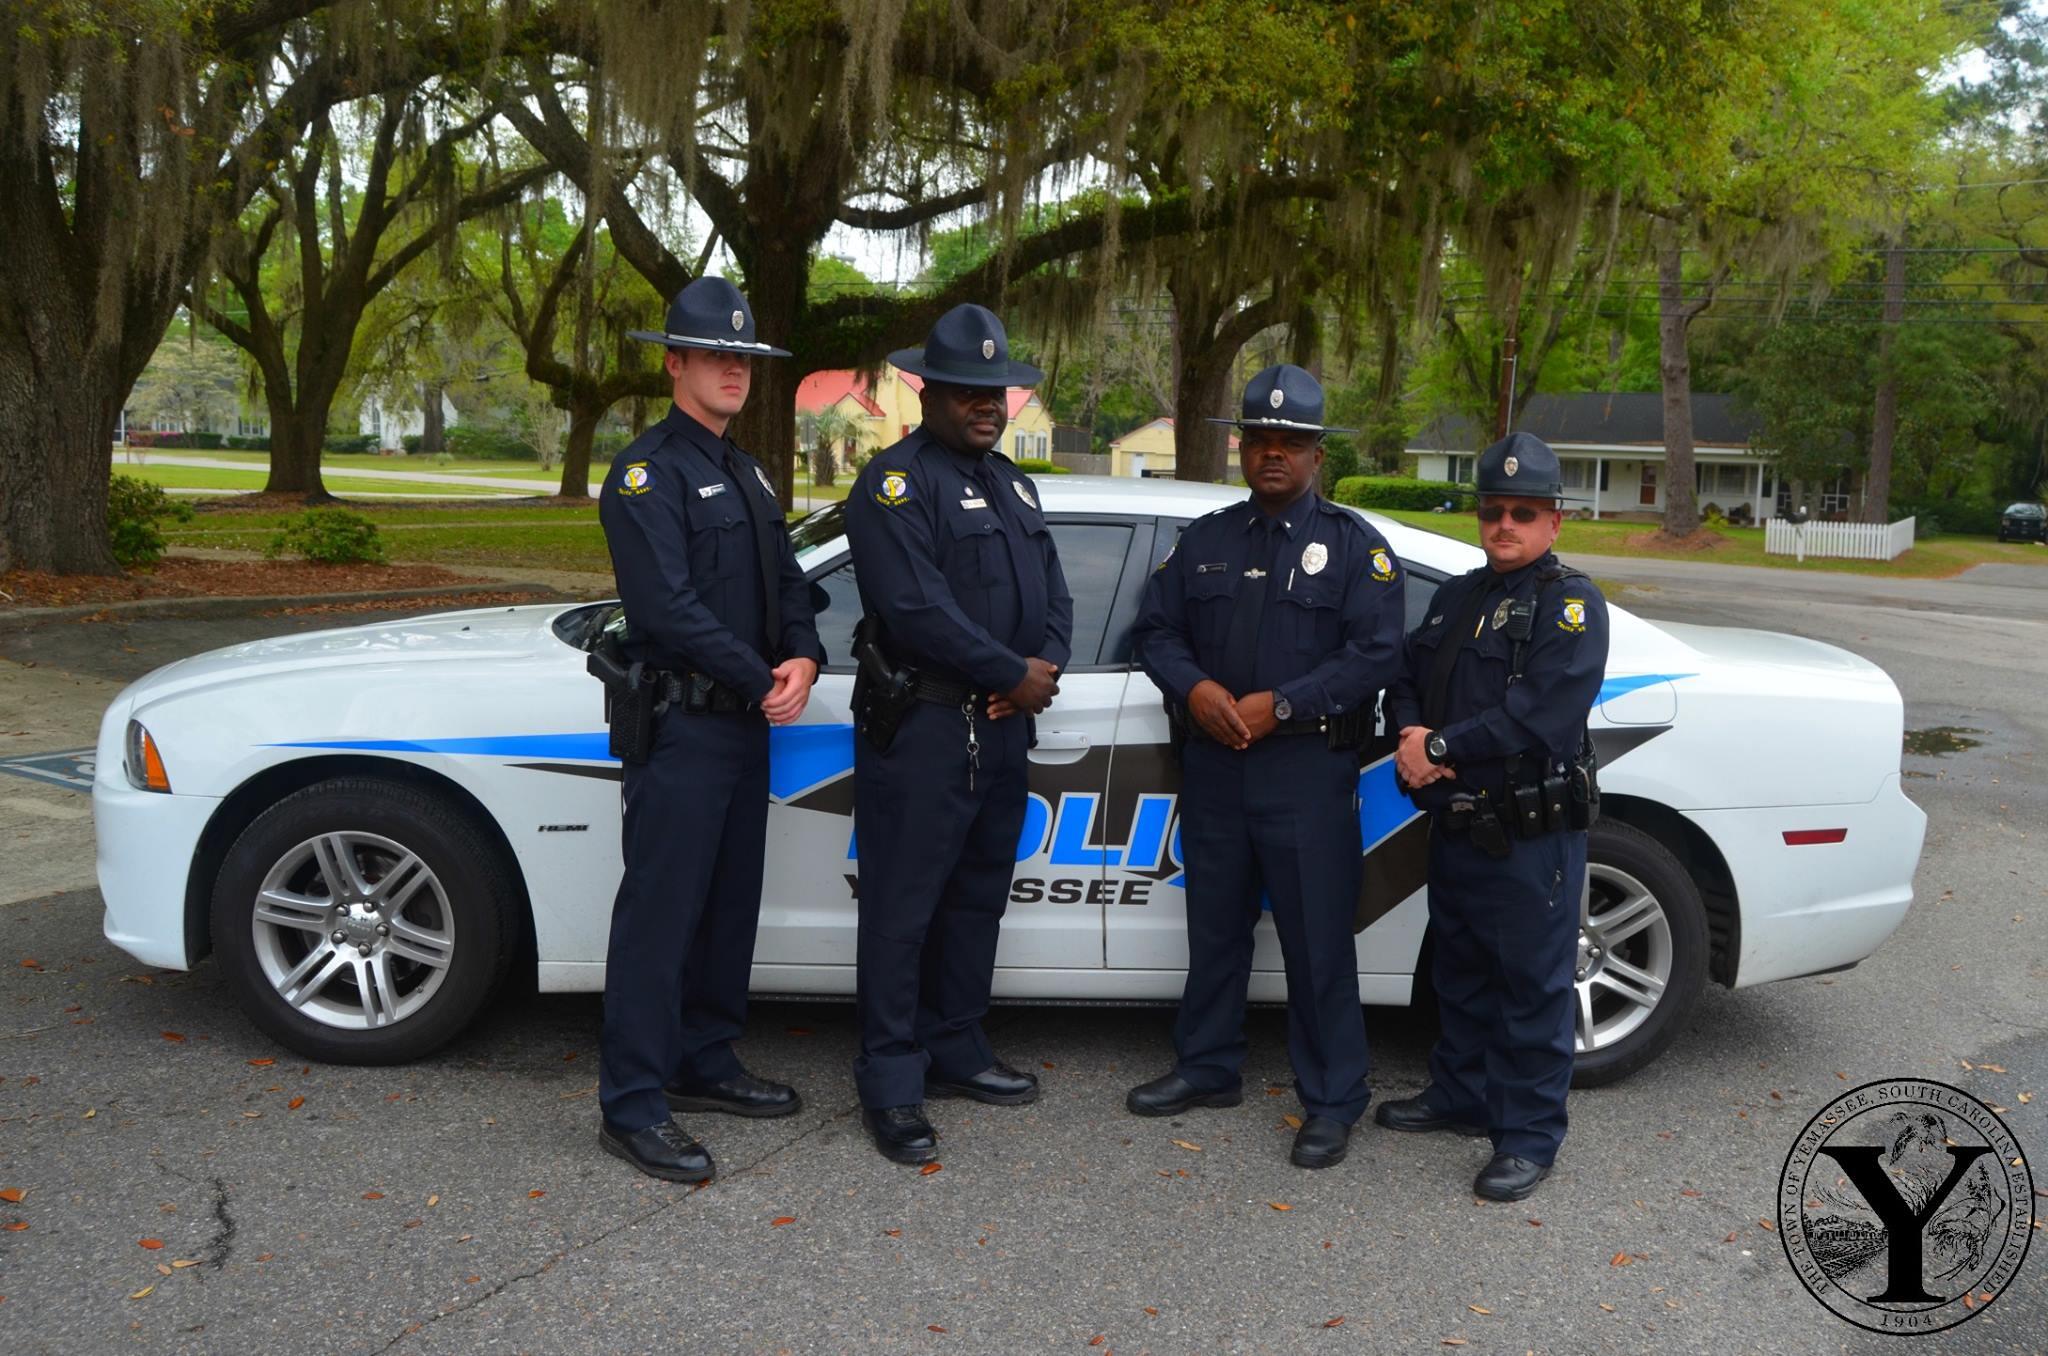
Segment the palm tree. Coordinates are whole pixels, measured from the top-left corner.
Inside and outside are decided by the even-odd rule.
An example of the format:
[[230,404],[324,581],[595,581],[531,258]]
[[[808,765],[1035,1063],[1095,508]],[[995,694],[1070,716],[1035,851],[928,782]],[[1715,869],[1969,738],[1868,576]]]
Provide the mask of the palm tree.
[[817,488],[833,487],[838,461],[835,449],[843,444],[851,452],[865,431],[861,422],[834,405],[818,411],[801,415],[799,419],[799,432],[804,444],[810,448],[812,483]]

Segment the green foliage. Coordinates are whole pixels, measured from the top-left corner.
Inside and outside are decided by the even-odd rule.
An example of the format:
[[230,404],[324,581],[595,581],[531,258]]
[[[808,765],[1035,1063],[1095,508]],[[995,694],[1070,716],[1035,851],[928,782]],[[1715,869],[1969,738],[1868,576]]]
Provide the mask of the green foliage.
[[1443,482],[1421,481],[1402,477],[1352,476],[1338,481],[1330,497],[1337,502],[1355,507],[1381,509],[1434,510],[1449,500],[1455,508],[1469,503],[1471,491],[1466,487]]
[[342,509],[310,509],[289,522],[266,545],[265,555],[273,559],[289,553],[315,563],[332,564],[383,563],[387,557],[377,525],[362,515]]
[[1350,436],[1333,434],[1325,438],[1324,445],[1324,457],[1321,469],[1322,488],[1326,496],[1332,495],[1334,487],[1346,479],[1360,478],[1359,457],[1355,441]]
[[474,424],[462,424],[446,431],[446,449],[457,458],[517,461],[536,461],[539,455],[534,448],[517,434]]
[[1071,473],[1069,468],[1058,465],[1048,459],[1024,458],[1014,462],[1018,469],[1032,475],[1062,475]]
[[1891,512],[1894,521],[1910,516],[1916,519],[1916,537],[1921,538],[1939,534],[1996,536],[2006,500],[1962,499],[1921,501],[1901,503],[1895,497]]
[[108,531],[116,561],[124,568],[153,565],[162,557],[167,545],[158,524],[165,520],[187,522],[194,516],[191,507],[171,499],[162,487],[133,477],[115,474],[110,479],[107,512]]

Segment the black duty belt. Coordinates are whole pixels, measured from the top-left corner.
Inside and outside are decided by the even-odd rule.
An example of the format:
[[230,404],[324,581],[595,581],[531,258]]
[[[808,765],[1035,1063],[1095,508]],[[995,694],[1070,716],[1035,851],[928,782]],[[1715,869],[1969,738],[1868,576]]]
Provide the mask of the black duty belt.
[[670,707],[693,713],[740,713],[752,709],[754,704],[735,690],[700,672],[662,670],[659,674],[662,686],[660,696]]
[[[1323,718],[1306,718],[1299,720],[1278,722],[1271,734],[1277,736],[1294,735],[1328,737],[1328,721]],[[1199,723],[1190,721],[1189,729],[1192,736],[1217,743]]]
[[915,682],[914,694],[917,699],[932,704],[956,708],[971,704],[978,708],[984,706],[990,694],[981,692],[968,686],[920,673]]

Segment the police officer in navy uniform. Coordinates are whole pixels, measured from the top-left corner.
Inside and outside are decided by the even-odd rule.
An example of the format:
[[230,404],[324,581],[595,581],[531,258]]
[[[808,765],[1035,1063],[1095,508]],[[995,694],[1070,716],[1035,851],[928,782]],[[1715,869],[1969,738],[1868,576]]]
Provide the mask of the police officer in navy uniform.
[[729,281],[705,276],[678,292],[661,332],[633,331],[631,337],[664,345],[674,402],[669,412],[613,460],[598,506],[627,622],[626,657],[664,672],[668,700],[648,761],[623,768],[623,875],[612,911],[601,1044],[601,1145],[644,1172],[671,1181],[702,1182],[714,1175],[712,1159],[673,1119],[675,1109],[763,1117],[789,1115],[801,1107],[794,1089],[749,1075],[732,1046],[742,1032],[763,877],[770,726],[799,718],[823,658],[806,581],[797,567],[779,499],[762,466],[725,436],[747,397],[754,360],[789,355],[757,339],[749,303]]
[[997,449],[1007,421],[1006,388],[1039,382],[1040,370],[1009,358],[1004,326],[988,309],[968,303],[940,317],[922,348],[891,353],[890,363],[921,380],[922,423],[870,459],[848,494],[844,515],[867,626],[876,625],[877,660],[918,675],[886,750],[863,727],[855,742],[856,833],[859,873],[857,955],[860,1046],[854,1072],[865,1126],[883,1155],[900,1163],[926,1163],[936,1156],[936,1135],[922,1108],[928,1094],[1009,1106],[1037,1099],[1037,1079],[998,1060],[981,1024],[989,1003],[995,954],[1024,817],[1032,717],[1046,708],[1069,656],[1073,604],[1031,480]]
[[1288,1048],[1305,1117],[1293,1143],[1292,1162],[1304,1168],[1330,1167],[1344,1159],[1351,1128],[1369,1103],[1368,1060],[1352,925],[1362,881],[1362,842],[1357,800],[1360,744],[1370,735],[1377,695],[1398,673],[1403,625],[1403,574],[1384,537],[1359,515],[1322,499],[1315,490],[1322,457],[1324,391],[1309,372],[1285,363],[1257,373],[1245,390],[1240,420],[1240,459],[1251,498],[1193,522],[1149,582],[1133,636],[1137,655],[1185,729],[1179,834],[1185,862],[1189,971],[1174,1031],[1174,1070],[1129,1092],[1126,1105],[1135,1114],[1167,1117],[1197,1106],[1236,1106],[1241,1100],[1245,1008],[1262,895],[1270,901],[1289,985]]
[[1443,1030],[1429,1060],[1430,1084],[1419,1096],[1381,1104],[1374,1119],[1386,1128],[1415,1132],[1443,1131],[1491,1138],[1495,1152],[1473,1184],[1476,1195],[1515,1201],[1534,1193],[1554,1161],[1566,1129],[1566,1099],[1574,1057],[1574,986],[1588,833],[1597,798],[1586,737],[1587,718],[1603,681],[1608,645],[1607,606],[1589,578],[1560,564],[1552,551],[1562,523],[1563,482],[1556,453],[1532,434],[1516,433],[1484,450],[1477,463],[1478,518],[1487,564],[1443,584],[1408,642],[1402,676],[1390,693],[1390,720],[1400,730],[1396,770],[1420,807],[1432,813],[1428,883],[1434,984]]

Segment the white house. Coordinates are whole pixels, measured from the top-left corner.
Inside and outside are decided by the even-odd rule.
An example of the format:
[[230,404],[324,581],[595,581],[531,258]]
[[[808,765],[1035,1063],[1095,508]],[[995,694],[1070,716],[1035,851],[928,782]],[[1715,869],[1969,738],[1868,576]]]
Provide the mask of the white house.
[[[404,437],[422,435],[425,426],[424,415],[416,401],[394,401],[387,404],[383,396],[371,395],[361,404],[359,418],[359,433],[376,436],[379,449],[401,450]],[[459,423],[457,409],[444,390],[441,396],[444,429],[455,427]]]
[[[1596,518],[1624,514],[1659,516],[1665,505],[1662,396],[1654,392],[1535,395],[1528,402],[1514,428],[1539,436],[1559,453],[1567,494],[1589,502],[1572,506]],[[1780,483],[1770,460],[1751,449],[1751,438],[1761,423],[1754,414],[1737,408],[1733,395],[1696,393],[1692,396],[1697,494],[1702,513],[1713,509],[1734,520],[1756,522],[1790,508],[1791,486]],[[1459,415],[1425,424],[1405,450],[1416,459],[1418,479],[1470,484],[1477,451],[1494,441],[1490,431]],[[1804,485],[1804,500],[1819,518],[1843,516],[1852,508],[1856,490],[1853,476],[1846,472],[1831,483]]]

